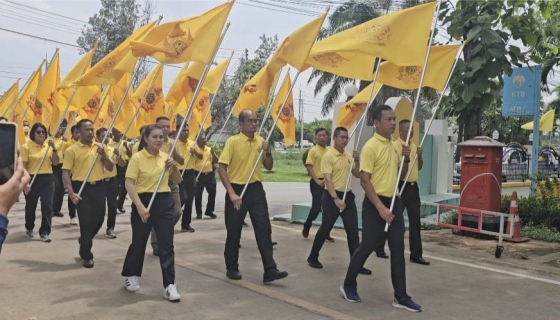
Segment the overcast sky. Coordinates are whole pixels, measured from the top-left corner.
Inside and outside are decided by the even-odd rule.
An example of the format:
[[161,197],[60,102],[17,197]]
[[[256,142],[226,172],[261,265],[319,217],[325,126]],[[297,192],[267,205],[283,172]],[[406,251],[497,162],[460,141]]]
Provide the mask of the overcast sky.
[[[238,0],[234,6],[229,17],[231,26],[219,51],[217,61],[224,60],[235,49],[235,54],[228,73],[232,73],[239,65],[239,58],[246,47],[251,55],[260,43],[259,36],[263,34],[270,36],[277,34],[280,42],[288,35],[302,25],[313,19],[312,13],[321,14],[327,6],[312,7],[300,6],[298,11],[289,8],[295,7],[282,1],[266,0]],[[101,7],[100,0],[60,0],[56,1],[40,0],[12,1],[34,8],[59,14],[60,16],[53,15],[28,8],[4,0],[0,0],[0,28],[33,35],[75,45],[82,26],[92,15],[98,12]],[[79,59],[78,49],[70,46],[32,38],[0,29],[0,92],[5,92],[19,77],[21,86],[45,57],[51,58],[56,48],[60,47],[61,78],[65,75]],[[161,0],[156,2],[156,16],[162,13],[164,22],[200,14],[225,2],[224,0],[180,0],[173,1]],[[294,99],[298,99],[300,88],[305,102],[304,119],[308,121],[322,117],[320,113],[322,96],[313,97],[313,85],[307,85],[309,71],[300,75],[294,90]],[[164,91],[170,87],[179,69],[166,66],[164,73]],[[294,101],[297,113],[298,101]],[[293,77],[296,71],[291,71]],[[339,0],[331,2],[343,2]]]

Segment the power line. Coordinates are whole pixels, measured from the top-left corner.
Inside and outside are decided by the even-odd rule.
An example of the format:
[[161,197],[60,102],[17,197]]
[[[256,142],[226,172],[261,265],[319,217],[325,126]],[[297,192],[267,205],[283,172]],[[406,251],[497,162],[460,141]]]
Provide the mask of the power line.
[[80,46],[68,43],[55,40],[44,37],[37,36],[26,33],[8,29],[0,27],[0,30],[29,37],[45,41],[59,44],[76,48],[81,48]]
[[246,3],[238,1],[236,1],[236,4],[239,4],[252,7],[254,8],[258,8],[265,9],[278,12],[281,12],[293,14],[308,16],[312,16],[314,17],[317,15],[303,13],[299,12],[289,11],[271,8],[269,7],[261,6],[253,4]]
[[38,23],[22,19],[14,17],[9,15],[5,15],[0,13],[0,16],[19,21],[28,23],[39,26],[44,27],[55,30],[70,33],[80,35],[80,33],[74,31],[66,30],[43,24]]
[[[13,11],[9,9],[4,8],[0,8],[0,10],[2,10],[8,13],[14,14],[16,15],[25,16],[26,18],[30,18],[60,26],[62,27],[74,29],[76,28],[76,24],[74,23],[67,22],[59,19],[55,20],[51,20],[51,18],[37,13],[26,11],[20,8],[14,7],[4,3],[0,3],[0,5],[2,5],[18,10],[22,10],[20,11]],[[39,17],[34,16],[30,16],[30,14],[35,15],[39,15]]]
[[54,16],[74,21],[87,24],[88,22],[70,17],[44,10],[34,7],[30,6],[20,3],[8,0],[4,0],[4,1],[12,4],[15,5],[37,11]]

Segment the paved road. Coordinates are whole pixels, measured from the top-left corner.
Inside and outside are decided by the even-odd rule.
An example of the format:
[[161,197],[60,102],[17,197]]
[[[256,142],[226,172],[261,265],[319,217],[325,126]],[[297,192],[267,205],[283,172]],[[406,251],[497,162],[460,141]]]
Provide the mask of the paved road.
[[[425,256],[433,262],[432,266],[407,265],[408,292],[423,306],[423,313],[414,315],[391,307],[392,294],[389,261],[370,257],[366,266],[374,271],[374,276],[359,276],[359,289],[363,302],[355,305],[344,301],[338,290],[349,260],[343,230],[332,231],[337,242],[324,244],[320,259],[326,268],[320,270],[309,268],[305,261],[311,247],[314,229],[309,239],[303,239],[300,234],[301,226],[273,221],[273,239],[279,242],[274,252],[279,268],[290,272],[289,278],[272,285],[262,285],[262,266],[251,227],[244,229],[240,261],[243,280],[236,282],[226,279],[223,261],[223,246],[225,235],[223,220],[223,189],[219,187],[217,220],[193,220],[194,234],[175,233],[177,285],[183,301],[173,305],[162,298],[161,276],[158,260],[147,251],[139,293],[129,293],[124,290],[120,271],[131,236],[128,214],[117,216],[117,240],[108,240],[99,235],[94,241],[95,269],[84,269],[77,256],[79,228],[68,225],[68,217],[54,219],[51,244],[24,238],[23,204],[16,205],[10,217],[10,233],[0,258],[0,319],[285,319],[401,319],[408,317],[421,319],[558,319],[557,301],[560,296],[559,246],[530,242],[521,246],[508,245],[501,260],[493,258],[494,243],[452,236],[446,231],[426,231]],[[266,184],[272,214],[288,213],[291,202],[307,201],[306,183],[292,184]]]

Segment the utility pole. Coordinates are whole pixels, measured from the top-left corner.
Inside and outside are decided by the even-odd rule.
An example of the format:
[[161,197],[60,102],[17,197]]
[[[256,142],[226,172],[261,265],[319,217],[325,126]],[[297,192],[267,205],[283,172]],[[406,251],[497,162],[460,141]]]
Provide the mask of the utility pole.
[[300,112],[299,110],[300,116],[301,125],[300,140],[300,150],[303,150],[303,138],[304,134],[303,133],[304,127],[303,118],[303,114],[304,106],[302,98],[302,92],[300,87],[299,96],[299,106]]

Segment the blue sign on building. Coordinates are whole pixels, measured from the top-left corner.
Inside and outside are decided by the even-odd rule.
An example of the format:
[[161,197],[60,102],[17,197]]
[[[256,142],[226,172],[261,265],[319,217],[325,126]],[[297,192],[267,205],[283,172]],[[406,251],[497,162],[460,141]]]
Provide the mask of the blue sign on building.
[[504,117],[511,116],[531,116],[539,113],[540,99],[540,91],[541,66],[530,66],[532,67],[515,68],[510,76],[505,75],[504,80],[502,114]]

